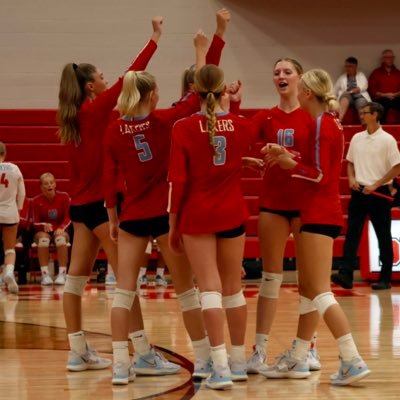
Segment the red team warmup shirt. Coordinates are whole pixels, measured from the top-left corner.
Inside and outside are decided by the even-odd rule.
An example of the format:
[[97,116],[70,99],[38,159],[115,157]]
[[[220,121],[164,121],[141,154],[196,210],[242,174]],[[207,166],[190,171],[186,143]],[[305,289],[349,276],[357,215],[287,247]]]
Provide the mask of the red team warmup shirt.
[[[266,143],[278,143],[294,153],[302,153],[304,147],[307,142],[312,128],[310,114],[299,108],[288,114],[277,107],[268,110],[264,110],[257,113],[253,120],[260,134],[260,139]],[[266,170],[263,179],[263,183],[260,195],[260,207],[275,210],[282,210],[289,211],[300,210],[302,197],[300,192],[301,184],[298,180],[292,178],[290,172],[282,169],[277,165]]]
[[[177,122],[173,129],[169,173],[169,180],[172,186],[170,212],[177,213],[177,230],[182,233],[193,234],[201,234],[214,233],[235,228],[244,223],[248,216],[246,204],[241,191],[240,182],[242,162],[241,158],[248,150],[249,145],[256,139],[256,132],[252,122],[229,113],[217,115],[217,131],[214,138],[216,154],[209,143],[206,121],[206,117],[202,112]],[[174,196],[174,188],[183,187],[183,195],[180,200]]]
[[323,224],[343,226],[343,220],[341,208],[339,187],[341,166],[343,156],[344,144],[343,128],[340,123],[334,115],[330,113],[324,113],[313,121],[314,127],[313,131],[309,138],[307,145],[301,155],[301,159],[299,163],[294,169],[290,171],[293,179],[298,179],[301,183],[301,191],[305,199],[300,216],[302,224]]
[[65,192],[56,191],[55,197],[53,199],[49,199],[41,193],[32,199],[32,220],[35,231],[43,231],[43,227],[44,223],[51,223],[53,226],[53,231],[59,228],[65,230],[70,223],[69,213],[70,199],[69,195]]
[[146,117],[130,121],[119,119],[111,123],[106,134],[104,144],[104,181],[106,208],[113,208],[116,204],[118,173],[120,171],[125,180],[126,190],[122,206],[120,221],[146,219],[167,214],[168,190],[167,178],[172,126],[180,118],[190,115],[199,108],[199,100],[197,94],[191,93],[175,104],[172,108],[153,112]]
[[[69,151],[69,162],[71,170],[71,180],[73,183],[71,193],[71,205],[80,205],[103,200],[104,196],[102,181],[103,155],[103,148],[102,144],[105,132],[111,116],[112,111],[115,106],[123,84],[122,76],[113,86],[98,96],[93,100],[87,99],[83,104],[78,114],[80,135],[81,139],[79,143],[71,143],[67,144]],[[157,47],[156,43],[150,40],[131,65],[128,70],[135,70],[139,71],[144,70],[155,51]]]

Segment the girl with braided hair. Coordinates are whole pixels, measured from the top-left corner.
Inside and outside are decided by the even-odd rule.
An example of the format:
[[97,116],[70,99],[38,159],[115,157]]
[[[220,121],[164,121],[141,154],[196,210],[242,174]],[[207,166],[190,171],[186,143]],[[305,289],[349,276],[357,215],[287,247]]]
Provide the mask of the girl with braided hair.
[[[248,216],[244,198],[241,193],[240,184],[242,157],[255,137],[253,126],[251,122],[224,111],[222,104],[225,94],[224,76],[222,70],[214,65],[205,65],[195,75],[195,89],[201,98],[201,111],[191,117],[178,121],[173,128],[169,171],[170,193],[170,246],[179,253],[184,247],[197,281],[200,292],[202,312],[211,347],[212,372],[206,381],[206,386],[215,389],[231,388],[233,381],[247,380],[244,340],[247,312],[246,303],[241,288],[241,266],[245,241],[244,223]],[[224,339],[223,328],[224,324],[223,307],[226,311],[231,341],[230,360],[229,365]]]

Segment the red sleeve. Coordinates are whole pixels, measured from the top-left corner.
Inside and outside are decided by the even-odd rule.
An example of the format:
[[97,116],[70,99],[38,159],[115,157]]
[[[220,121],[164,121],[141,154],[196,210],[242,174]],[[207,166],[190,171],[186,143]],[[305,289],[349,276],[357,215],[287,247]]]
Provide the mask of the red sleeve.
[[67,229],[71,222],[69,215],[70,199],[70,198],[67,193],[63,193],[62,209],[64,214],[64,219],[60,225],[59,228],[64,230]]
[[40,221],[40,208],[36,197],[32,201],[32,221],[35,231],[42,231],[44,223]]
[[191,115],[200,110],[200,102],[199,97],[196,93],[192,91],[188,91],[179,101],[174,103],[172,107],[162,110],[157,110],[156,115],[168,125],[171,129],[175,122],[182,118],[187,117]]
[[[92,111],[103,112],[107,113],[111,112],[116,105],[118,97],[121,91],[123,82],[123,77],[120,77],[116,83],[111,87],[107,90],[99,95],[89,106]],[[128,71],[134,70],[141,71],[145,69],[148,63],[152,57],[154,53],[157,48],[157,44],[152,40],[150,40],[138,55],[127,70]]]
[[331,148],[329,136],[325,134],[321,134],[324,114],[316,119],[316,127],[313,140],[309,150],[310,154],[311,165],[306,165],[299,161],[295,168],[290,171],[292,177],[302,179],[321,184],[324,184],[324,171],[329,171],[331,164]]
[[117,193],[118,191],[120,178],[119,175],[118,163],[114,156],[112,147],[114,131],[114,127],[117,126],[117,123],[112,123],[108,128],[105,136],[104,143],[104,156],[103,183],[105,199],[105,208],[114,208],[117,203]]
[[186,154],[183,143],[181,123],[179,122],[174,125],[172,133],[171,147],[168,180],[170,183],[170,191],[168,211],[171,213],[177,213],[180,207],[183,198],[185,183],[187,179],[187,175],[186,173],[187,169]]
[[206,64],[213,64],[218,66],[219,65],[221,56],[225,43],[223,39],[217,35],[214,35],[210,46],[208,51],[206,55]]
[[378,90],[378,79],[379,70],[375,69],[371,74],[368,81],[368,90],[370,94],[372,99],[376,98],[377,97],[376,94]]

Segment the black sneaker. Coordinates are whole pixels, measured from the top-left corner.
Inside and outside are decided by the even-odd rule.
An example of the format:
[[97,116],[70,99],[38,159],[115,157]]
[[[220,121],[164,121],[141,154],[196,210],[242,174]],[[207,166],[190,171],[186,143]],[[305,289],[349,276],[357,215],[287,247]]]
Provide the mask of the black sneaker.
[[391,284],[392,283],[383,281],[379,281],[372,284],[371,287],[374,290],[382,290],[391,289]]
[[353,287],[353,279],[349,276],[341,272],[337,272],[339,273],[332,274],[331,277],[331,281],[336,284],[340,286],[345,289],[352,289]]

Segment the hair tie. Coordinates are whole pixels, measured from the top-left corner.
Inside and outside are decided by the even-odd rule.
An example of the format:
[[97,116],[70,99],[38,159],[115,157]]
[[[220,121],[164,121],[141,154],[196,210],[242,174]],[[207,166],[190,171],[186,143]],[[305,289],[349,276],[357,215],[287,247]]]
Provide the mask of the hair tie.
[[77,64],[73,63],[72,65],[75,72],[77,70],[79,66]]

